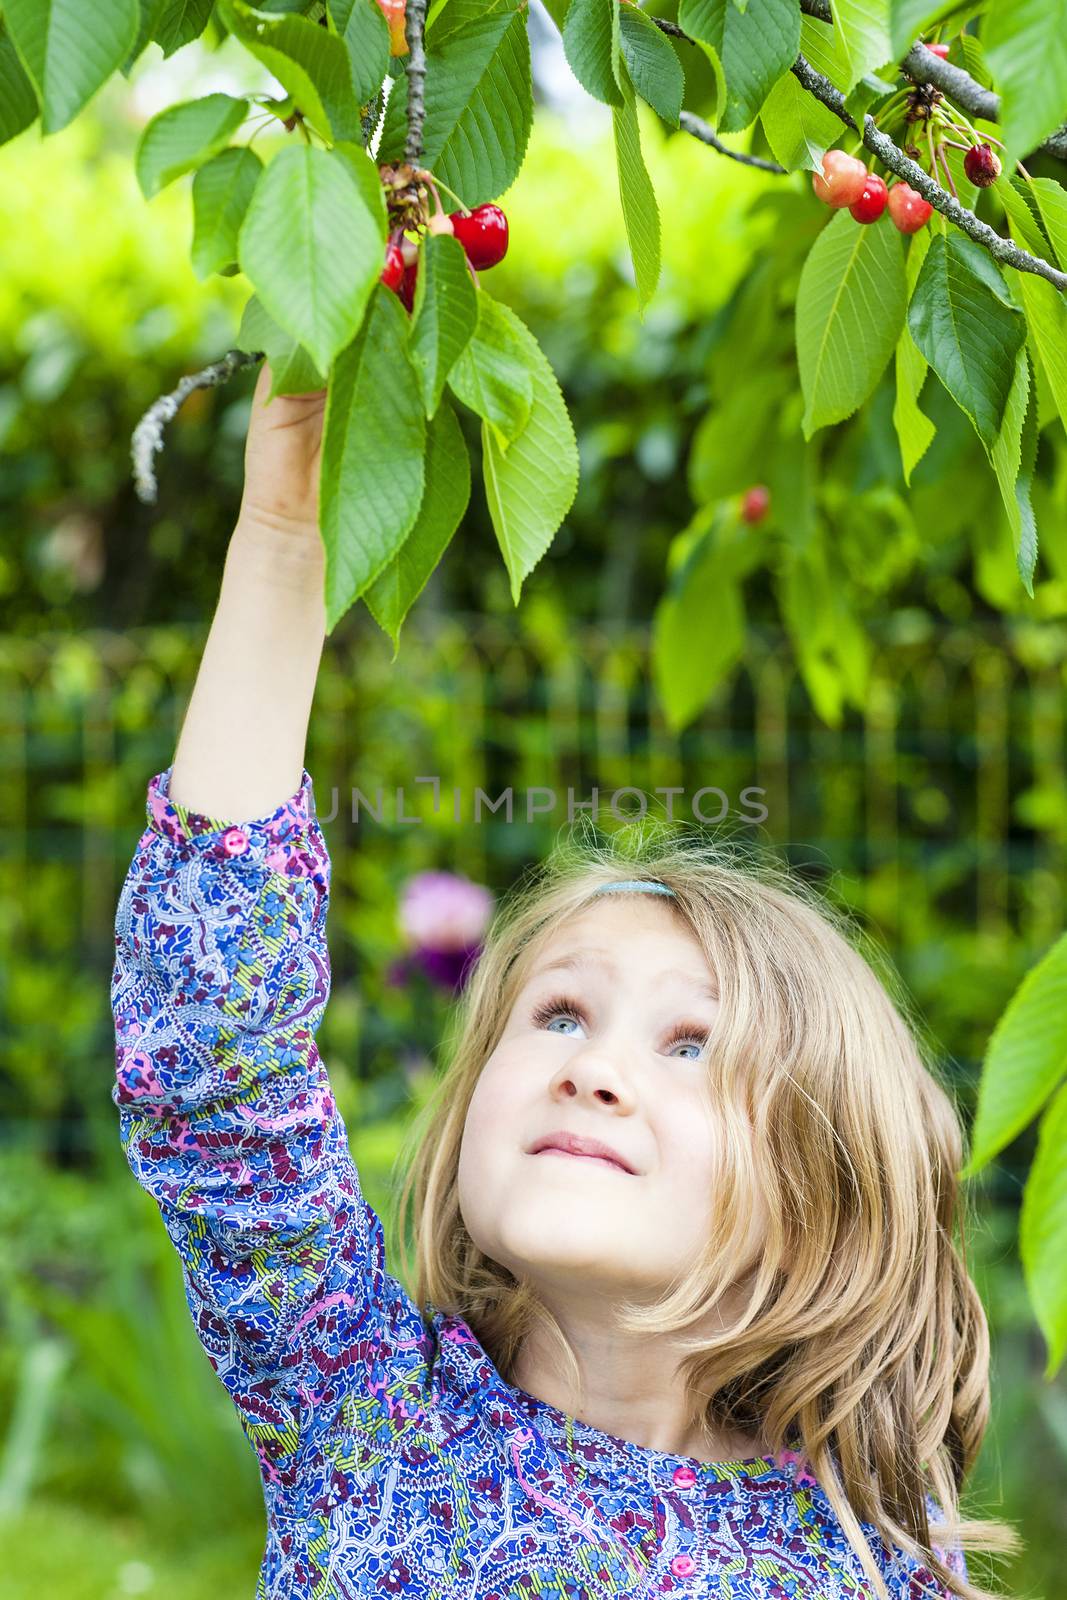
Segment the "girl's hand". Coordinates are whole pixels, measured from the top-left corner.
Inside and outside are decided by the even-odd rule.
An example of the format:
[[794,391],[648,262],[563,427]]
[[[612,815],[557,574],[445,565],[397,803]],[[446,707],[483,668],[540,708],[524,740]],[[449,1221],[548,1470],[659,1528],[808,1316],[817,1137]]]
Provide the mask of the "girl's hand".
[[254,394],[245,450],[245,479],[239,519],[247,531],[261,528],[293,540],[294,546],[309,545],[317,553],[323,549],[319,527],[319,475],[326,388],[301,395],[278,395],[267,403],[272,379],[269,365],[264,358]]

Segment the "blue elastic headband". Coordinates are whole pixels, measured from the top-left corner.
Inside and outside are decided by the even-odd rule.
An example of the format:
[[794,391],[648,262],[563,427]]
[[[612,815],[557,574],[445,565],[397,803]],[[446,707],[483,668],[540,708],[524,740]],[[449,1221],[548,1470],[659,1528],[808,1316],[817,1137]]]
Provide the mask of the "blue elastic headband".
[[674,891],[666,885],[658,881],[652,880],[618,880],[598,887],[593,893],[598,894],[626,891],[645,892],[674,896]]

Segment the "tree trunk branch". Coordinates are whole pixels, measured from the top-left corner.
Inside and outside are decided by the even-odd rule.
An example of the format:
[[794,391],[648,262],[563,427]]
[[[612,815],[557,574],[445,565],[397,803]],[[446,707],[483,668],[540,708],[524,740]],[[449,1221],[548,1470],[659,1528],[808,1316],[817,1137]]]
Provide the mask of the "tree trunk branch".
[[417,166],[421,161],[423,145],[423,127],[425,115],[425,89],[426,63],[424,33],[427,0],[407,0],[406,13],[406,35],[410,52],[407,68],[408,95],[407,114],[408,128],[405,149],[405,161]]
[[[920,42],[911,47],[901,64],[903,70],[916,84],[929,83],[951,97],[966,113],[988,121],[1000,121],[1000,96],[979,84],[964,70],[932,53]],[[1067,124],[1049,136],[1040,149],[1060,159],[1067,159]],[[801,11],[830,25],[833,21],[829,0],[800,0]]]
[[742,164],[766,171],[782,175],[788,170],[777,163],[749,153],[736,151],[720,141],[709,124],[689,111],[683,110],[680,115],[680,127],[720,153]]
[[[864,117],[861,135],[864,145],[880,158],[883,164],[917,191],[935,208],[989,252],[993,258],[1017,269],[1041,276],[1061,290],[1067,289],[1067,273],[1059,271],[1041,258],[1029,255],[1009,239],[1003,237],[943,189],[878,128],[870,114]],[[857,124],[846,108],[844,96],[800,54],[791,70],[804,87],[848,126],[856,130]]]

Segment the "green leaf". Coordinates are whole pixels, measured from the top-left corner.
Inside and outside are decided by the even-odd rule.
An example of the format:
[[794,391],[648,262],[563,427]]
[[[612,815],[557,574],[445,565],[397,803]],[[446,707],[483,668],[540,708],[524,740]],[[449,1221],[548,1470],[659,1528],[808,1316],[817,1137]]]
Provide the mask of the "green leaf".
[[384,81],[390,62],[390,44],[388,24],[376,0],[350,0],[342,20],[335,0],[330,8],[349,57],[351,79],[356,99],[362,104],[370,101]]
[[[916,345],[906,324],[901,331],[895,351],[896,394],[893,415],[893,421],[899,443],[905,482],[910,484],[911,474],[936,434],[936,426],[919,407],[918,402],[928,369],[928,363]],[[923,229],[913,236],[908,249],[906,268],[906,295],[910,298],[932,237],[928,229]]]
[[867,72],[851,89],[845,96],[846,109],[858,126],[862,125],[865,115],[878,103],[889,99],[895,88],[894,84],[886,79]]
[[338,140],[332,148],[331,155],[336,159],[345,161],[350,172],[361,192],[365,205],[375,220],[383,248],[387,237],[388,217],[386,198],[377,164],[362,145]]
[[38,114],[38,102],[33,85],[25,70],[3,22],[0,17],[0,144],[15,137],[34,121]]
[[532,383],[532,401],[528,422],[503,452],[492,427],[482,421],[483,476],[489,512],[509,575],[513,604],[518,605],[523,581],[544,554],[577,492],[579,462],[574,430],[554,373],[536,340],[513,310],[498,303],[497,312],[510,326],[523,353]]
[[1045,1378],[1053,1378],[1067,1351],[1067,1275],[1062,1268],[1067,1255],[1067,1162],[1063,1159],[1067,1143],[1067,1084],[1055,1096],[1041,1120],[1037,1148],[1023,1193],[1020,1215],[1020,1255],[1034,1313],[1049,1347]]
[[736,131],[747,127],[753,121],[776,81],[790,68],[800,49],[800,14],[797,0],[760,0],[741,13],[729,0],[680,0],[678,19],[684,31],[714,48],[721,62],[727,85],[726,106],[718,125],[721,131]]
[[1001,275],[986,251],[956,230],[933,238],[922,266],[908,312],[908,325],[917,345],[957,403],[971,419],[983,443],[990,450],[999,432],[1015,372],[1015,357],[1026,336],[1026,320],[1010,300]]
[[958,0],[920,0],[889,0],[891,58],[901,60],[921,34],[948,13],[958,8]]
[[1067,934],[1063,935],[1024,977],[995,1026],[983,1062],[971,1139],[971,1156],[961,1175],[970,1178],[1018,1135],[1034,1118],[1067,1073]]
[[[849,59],[839,33],[830,23],[805,15],[801,23],[801,51],[814,68],[828,78],[835,87],[844,92],[848,79]],[[845,136],[845,129],[841,126],[841,137]]]
[[571,0],[562,32],[562,39],[565,56],[577,80],[591,96],[609,105],[622,105],[622,95],[612,68],[612,13],[619,0]]
[[1018,280],[1031,339],[1050,389],[1063,425],[1067,429],[1067,305],[1063,296],[1046,280],[1030,273],[1019,273]]
[[475,288],[462,246],[453,236],[428,233],[421,251],[411,341],[411,358],[419,381],[426,418],[431,418],[437,410],[445,382],[454,363],[472,336],[478,320],[478,292]]
[[378,219],[370,212],[347,158],[310,146],[286,146],[273,159],[260,178],[238,237],[238,260],[273,318],[304,345],[322,372],[327,372],[336,354],[350,343],[361,323],[369,295],[381,273],[383,241]]
[[454,534],[470,500],[471,472],[468,450],[456,414],[446,400],[438,408],[426,431],[425,488],[415,524],[392,560],[364,592],[363,600],[381,628],[393,639],[396,660],[401,624],[437,565]]
[[[1027,318],[1030,342],[1054,399],[1060,417],[1067,428],[1067,300],[1048,281],[1032,273],[1019,273],[1016,278]],[[995,188],[1008,213],[1011,233],[1015,241],[1034,254],[1047,256],[1053,253],[1043,227],[1044,215],[1052,209],[1047,201],[1040,224],[1027,203],[1027,197],[1037,203],[1032,194],[1038,180],[1024,188],[1021,180],[1006,184],[1001,178]]]
[[636,93],[650,105],[663,120],[678,127],[684,88],[684,72],[676,52],[666,36],[649,17],[632,5],[622,4],[618,7],[622,53]]
[[151,36],[162,48],[164,57],[168,57],[180,48],[202,35],[212,14],[214,0],[171,0],[164,10]]
[[144,127],[135,152],[135,172],[143,193],[148,200],[178,177],[202,164],[227,145],[231,135],[245,120],[248,114],[247,102],[222,93],[214,93],[199,99],[175,104],[156,114]]
[[1037,442],[1036,407],[1031,398],[1029,363],[1025,344],[1020,348],[1016,361],[1016,370],[1001,428],[990,454],[1011,528],[1018,570],[1028,594],[1033,598],[1033,574],[1037,556],[1037,529],[1030,498]]
[[858,226],[846,210],[838,212],[819,234],[803,265],[796,300],[796,344],[805,409],[801,427],[807,439],[819,428],[850,416],[873,390],[893,352],[905,319],[906,283],[901,234],[886,222]]
[[264,64],[293,98],[307,122],[326,140],[361,140],[361,108],[354,92],[348,51],[342,39],[304,17],[288,14],[276,16],[247,4],[245,0],[217,0],[221,18],[234,35],[256,59]]
[[870,664],[869,638],[849,608],[843,575],[832,572],[824,539],[817,535],[805,547],[791,546],[778,583],[780,609],[787,625],[804,682],[818,715],[830,726],[839,728],[846,699],[861,710],[866,702]]
[[203,280],[212,273],[237,264],[237,237],[263,165],[255,151],[247,147],[235,147],[224,150],[205,164],[195,175],[192,186],[194,223],[191,257],[194,273]]
[[987,61],[1001,95],[1001,136],[1007,147],[1005,165],[1010,170],[1018,158],[1023,158],[1064,122],[1067,105],[1067,36],[1062,5],[1053,0],[997,0],[984,19],[983,40]]
[[128,78],[136,62],[152,40],[169,0],[138,0],[139,21],[135,38],[120,69],[123,75]]
[[760,115],[766,137],[776,160],[790,172],[800,168],[821,173],[823,153],[837,142],[842,132],[842,125],[837,117],[805,90],[791,72],[787,72],[775,83],[761,109]]
[[483,290],[477,294],[477,323],[474,333],[455,362],[448,377],[448,383],[454,394],[490,426],[502,452],[526,428],[533,401],[533,379],[526,346],[499,303]]
[[767,443],[792,383],[791,376],[780,362],[765,366],[760,363],[737,375],[718,402],[708,407],[695,430],[687,464],[687,479],[690,496],[700,505],[741,491],[760,480],[767,460]]
[[623,64],[623,105],[611,108],[619,188],[624,221],[635,272],[638,310],[642,314],[658,283],[661,267],[660,221],[657,200],[642,154],[635,95],[627,70]]
[[256,295],[252,295],[245,305],[237,338],[237,348],[250,352],[263,349],[271,371],[272,383],[268,401],[278,394],[302,394],[326,388],[326,379],[300,344],[274,321]]
[[889,0],[831,0],[831,12],[839,34],[841,51],[846,63],[845,92],[851,91],[867,73],[890,62],[893,52],[891,47]]
[[1058,180],[1047,178],[1034,178],[1028,186],[1046,234],[1051,243],[1055,256],[1054,264],[1067,271],[1067,191]]
[[137,36],[139,17],[137,0],[95,0],[90,7],[81,0],[4,0],[3,12],[6,28],[40,100],[42,135],[47,135],[66,127],[113,73],[121,67]]
[[694,542],[674,573],[654,612],[652,634],[652,669],[657,694],[672,734],[680,733],[703,708],[715,688],[741,657],[745,640],[745,614],[740,583],[724,575],[716,524]]
[[[530,55],[524,7],[515,8],[510,0],[474,16],[443,36],[439,45],[427,48],[426,104],[423,161],[470,209],[505,192],[520,171],[529,139],[533,113]],[[406,139],[407,75],[398,78],[389,96],[378,153],[380,161],[401,160]]]
[[542,0],[545,9],[561,33],[569,10],[570,0]]
[[395,294],[378,283],[357,338],[339,354],[331,374],[324,421],[320,479],[320,524],[326,550],[326,593],[327,633],[392,560],[416,522],[424,486],[425,421],[416,375],[408,357],[409,318]]

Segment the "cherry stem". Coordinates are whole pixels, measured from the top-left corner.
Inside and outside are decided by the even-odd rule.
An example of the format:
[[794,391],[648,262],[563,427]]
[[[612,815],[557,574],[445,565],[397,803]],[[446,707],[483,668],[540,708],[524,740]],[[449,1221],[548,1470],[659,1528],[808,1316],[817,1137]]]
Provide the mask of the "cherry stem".
[[438,215],[444,214],[444,209],[436,182],[432,176],[427,172],[425,175],[425,180],[433,195],[437,210]]
[[899,91],[891,97],[873,118],[874,122],[878,124],[884,119],[888,119],[891,115],[895,115],[900,108],[907,100],[911,90]]
[[1006,148],[1002,141],[990,134],[979,132],[958,109],[954,107],[954,118],[942,114],[941,119],[952,131],[963,134],[975,144],[985,143],[998,145],[1001,149]]
[[[436,185],[442,189],[452,198],[457,201],[464,214],[468,214],[468,210],[461,197],[446,184],[427,169],[419,168],[417,172],[417,176],[428,183],[436,195]],[[442,209],[439,197],[437,197],[438,205]]]
[[946,152],[943,148],[939,151],[942,164],[949,187],[953,196],[958,200],[958,194]]
[[1033,181],[1031,176],[1021,162],[1017,161],[1016,166],[1019,173],[1021,173],[1024,178],[1028,183]]

